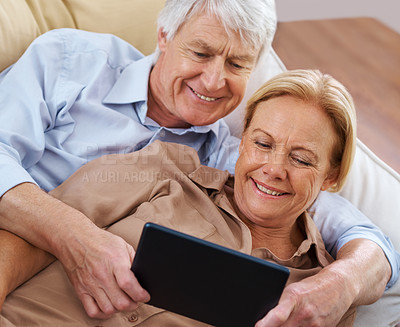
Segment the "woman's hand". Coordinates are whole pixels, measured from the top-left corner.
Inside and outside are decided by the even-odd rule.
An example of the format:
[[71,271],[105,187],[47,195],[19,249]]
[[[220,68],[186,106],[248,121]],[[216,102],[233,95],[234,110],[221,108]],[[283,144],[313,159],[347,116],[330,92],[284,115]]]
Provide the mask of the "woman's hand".
[[322,277],[318,275],[313,276],[296,283],[291,284],[286,287],[277,306],[273,309],[261,320],[256,325],[256,327],[274,327],[283,326],[287,327],[291,326],[295,327],[302,326],[312,327],[316,326],[333,327],[337,325],[341,318],[349,308],[352,303],[351,296],[348,296],[348,290],[345,289],[345,283],[341,280],[340,276]]
[[339,250],[336,261],[322,269],[318,274],[286,287],[277,306],[273,309],[261,320],[257,323],[255,327],[298,326],[322,326],[327,327],[336,326],[348,309],[352,306],[371,304],[380,298],[391,275],[391,268],[381,248],[374,242],[364,239],[356,239],[347,243]]

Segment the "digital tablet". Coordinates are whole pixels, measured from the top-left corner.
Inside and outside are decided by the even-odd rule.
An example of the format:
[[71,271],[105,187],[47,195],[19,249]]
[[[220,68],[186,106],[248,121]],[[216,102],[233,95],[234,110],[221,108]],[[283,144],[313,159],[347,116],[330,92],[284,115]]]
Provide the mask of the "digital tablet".
[[289,275],[289,270],[285,267],[223,247],[153,223],[147,223],[144,227],[135,256],[132,269],[139,282],[149,293],[151,297],[149,304],[209,324],[220,327],[229,326],[252,326],[277,304]]

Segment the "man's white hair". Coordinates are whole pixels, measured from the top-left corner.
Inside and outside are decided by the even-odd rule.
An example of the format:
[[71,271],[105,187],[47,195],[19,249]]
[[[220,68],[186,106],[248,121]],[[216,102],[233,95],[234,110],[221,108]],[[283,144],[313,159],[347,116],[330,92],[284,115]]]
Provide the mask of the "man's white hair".
[[[277,21],[275,5],[275,0],[167,0],[163,9],[160,13],[158,19],[158,29],[161,28],[166,35],[167,40],[172,40],[175,36],[181,26],[195,14],[202,13],[213,15],[220,20],[228,34],[235,32],[239,33],[243,43],[256,49],[260,49],[260,56],[264,51],[268,51],[271,45],[275,33]],[[158,47],[155,53],[160,54]]]

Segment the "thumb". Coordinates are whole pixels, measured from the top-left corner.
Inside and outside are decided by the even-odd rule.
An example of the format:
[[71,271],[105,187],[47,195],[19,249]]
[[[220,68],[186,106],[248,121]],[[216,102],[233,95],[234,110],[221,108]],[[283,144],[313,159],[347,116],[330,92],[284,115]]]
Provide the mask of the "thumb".
[[283,297],[275,308],[269,311],[267,315],[256,324],[255,327],[276,327],[280,326],[286,322],[295,308],[295,303],[289,298]]

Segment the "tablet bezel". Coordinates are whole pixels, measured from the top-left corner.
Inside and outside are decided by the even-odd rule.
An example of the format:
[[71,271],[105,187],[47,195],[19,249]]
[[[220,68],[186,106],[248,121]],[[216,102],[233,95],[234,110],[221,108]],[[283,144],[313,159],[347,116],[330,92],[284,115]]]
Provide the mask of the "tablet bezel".
[[151,294],[151,300],[148,304],[198,320],[216,326],[252,326],[277,304],[289,275],[289,270],[285,267],[188,235],[153,223],[145,223],[132,266],[132,270],[139,282]]

